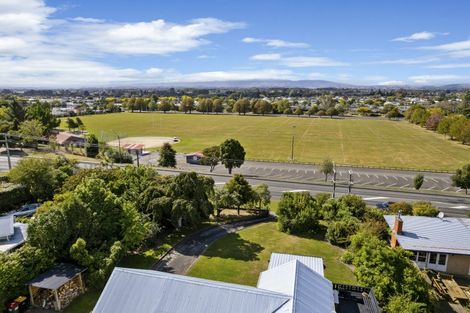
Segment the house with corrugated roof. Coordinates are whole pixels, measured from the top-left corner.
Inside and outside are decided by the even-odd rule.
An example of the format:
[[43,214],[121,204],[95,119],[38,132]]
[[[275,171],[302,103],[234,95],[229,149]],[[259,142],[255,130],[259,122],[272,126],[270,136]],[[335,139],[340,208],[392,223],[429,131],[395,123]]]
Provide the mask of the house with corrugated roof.
[[226,283],[191,277],[156,271],[124,268],[115,268],[106,285],[93,311],[95,313],[144,312],[179,313],[317,313],[348,312],[379,313],[380,309],[373,293],[370,289],[355,286],[337,285],[325,278],[323,271],[324,267],[322,258],[273,253],[267,270],[261,273],[256,287]]
[[413,252],[413,261],[422,269],[430,269],[445,273],[470,276],[470,218],[437,217],[386,215],[384,217],[392,232],[390,244],[393,248],[399,246],[406,250]]

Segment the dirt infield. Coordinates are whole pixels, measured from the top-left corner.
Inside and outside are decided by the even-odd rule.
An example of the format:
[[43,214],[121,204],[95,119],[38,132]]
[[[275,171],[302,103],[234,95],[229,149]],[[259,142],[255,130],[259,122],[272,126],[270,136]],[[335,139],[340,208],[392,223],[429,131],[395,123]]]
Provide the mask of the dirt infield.
[[[174,144],[180,141],[178,139],[176,142],[174,137],[153,137],[147,136],[149,137],[128,137],[120,139],[120,142],[121,146],[125,144],[142,144],[147,148],[151,148],[160,147],[165,143],[169,143]],[[108,144],[114,146],[118,147],[118,140],[115,140],[108,142]]]

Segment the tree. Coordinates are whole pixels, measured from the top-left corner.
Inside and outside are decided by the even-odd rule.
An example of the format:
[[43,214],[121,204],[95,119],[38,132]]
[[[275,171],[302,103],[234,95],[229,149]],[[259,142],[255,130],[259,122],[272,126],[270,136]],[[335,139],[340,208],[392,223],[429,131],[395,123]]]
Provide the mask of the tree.
[[410,296],[402,295],[393,295],[389,300],[386,306],[387,312],[413,313],[425,313],[429,311],[425,303],[413,302]]
[[294,113],[294,114],[299,116],[303,115],[303,111],[299,106],[298,109],[297,107]]
[[46,159],[39,159],[30,158],[26,159],[22,159],[9,173],[8,176],[11,182],[24,185],[36,201],[45,201],[51,199],[55,191],[59,190],[67,178],[72,175],[75,168],[75,162],[62,158],[58,158],[54,160]]
[[175,167],[176,165],[176,152],[169,143],[164,143],[160,150],[160,155],[158,163],[159,166],[166,167]]
[[388,209],[389,213],[396,214],[398,214],[400,211],[400,214],[405,215],[412,215],[413,213],[412,209],[412,205],[404,201],[399,201],[401,202],[396,202],[390,205]]
[[319,110],[317,105],[312,105],[310,109],[307,112],[308,116],[310,117],[311,115],[315,115],[318,111]]
[[431,130],[436,131],[438,127],[441,120],[442,120],[443,116],[442,114],[438,112],[433,112],[426,121],[425,126],[427,129]]
[[213,102],[213,112],[217,113],[215,114],[222,113],[223,113],[224,109],[223,103],[222,99],[216,98]]
[[235,174],[230,181],[225,184],[225,187],[229,193],[234,193],[238,194],[239,198],[239,205],[237,208],[237,214],[239,215],[240,206],[245,205],[249,203],[253,200],[253,191],[250,185],[243,175],[239,174]]
[[253,200],[258,208],[258,209],[262,209],[263,207],[267,209],[268,208],[271,201],[271,194],[269,190],[268,185],[264,184],[256,185],[253,189],[254,194],[253,195]]
[[439,210],[434,207],[430,202],[422,201],[418,201],[414,203],[413,204],[413,215],[417,216],[421,216],[436,217],[439,212]]
[[333,174],[334,170],[334,164],[332,160],[330,159],[325,159],[321,165],[320,170],[325,176],[325,182],[327,181],[328,177],[329,174]]
[[68,119],[67,117],[66,123],[69,130],[69,131],[72,130],[76,129],[78,126],[76,122],[76,121],[69,117]]
[[78,117],[76,117],[76,122],[77,128],[81,131],[83,131],[85,128],[85,126],[82,120]]
[[45,128],[41,123],[40,121],[36,120],[26,120],[20,124],[18,132],[22,138],[21,139],[24,144],[34,146],[37,150],[39,138],[40,139],[43,135],[45,130]]
[[468,165],[464,165],[461,169],[457,169],[456,173],[451,177],[453,186],[458,187],[465,190],[465,193],[468,194],[468,190],[470,187],[470,164],[466,164]]
[[250,101],[246,98],[242,98],[244,99],[239,99],[239,100],[235,102],[233,110],[239,113],[239,115],[243,113],[243,115],[247,115],[245,114],[250,111]]
[[461,136],[464,128],[467,122],[467,119],[463,116],[456,116],[453,120],[449,128],[449,134],[452,140],[453,139],[461,140]]
[[455,115],[451,115],[449,116],[443,117],[440,121],[437,127],[437,131],[439,134],[443,134],[445,136],[449,134],[450,132],[450,126],[453,124],[454,120],[458,117]]
[[284,192],[281,197],[278,208],[278,225],[280,230],[288,233],[309,234],[313,234],[318,230],[319,224],[319,210],[314,198],[307,192]]
[[185,113],[189,112],[191,114],[195,107],[194,106],[194,101],[192,97],[188,96],[184,95],[186,96],[182,96],[181,105],[180,109]]
[[239,168],[244,163],[245,157],[245,151],[243,147],[240,142],[235,139],[228,139],[220,145],[220,159],[222,164],[224,164],[230,174],[232,173],[232,169],[235,167]]
[[272,112],[272,108],[271,103],[265,100],[257,100],[254,107],[256,113],[264,115],[267,113],[271,113]]
[[162,98],[157,106],[158,110],[163,111],[165,114],[168,110],[169,112],[172,108],[172,106],[168,98]]
[[26,118],[26,113],[23,106],[16,100],[13,100],[9,102],[7,107],[8,109],[7,119],[10,126],[10,130],[18,130],[19,126]]
[[397,107],[393,106],[385,115],[386,118],[390,119],[394,119],[399,118],[403,116]]
[[220,147],[218,146],[212,146],[214,147],[210,147],[203,149],[202,154],[203,152],[203,156],[201,160],[201,164],[210,166],[210,171],[211,173],[218,164],[219,164],[220,156]]
[[233,208],[237,208],[241,205],[240,202],[240,195],[237,193],[229,192],[227,188],[219,188],[215,190],[211,200],[216,211],[216,217],[220,217],[220,214],[223,209]]
[[37,120],[44,126],[46,134],[47,132],[48,134],[51,130],[60,125],[60,120],[52,114],[52,109],[51,104],[47,103],[48,102],[41,103],[37,101],[30,106],[26,109],[26,118],[30,120]]
[[420,189],[424,182],[424,176],[421,174],[417,174],[414,178],[413,182],[414,186],[415,189],[418,190]]
[[85,149],[85,155],[88,157],[95,158],[99,153],[99,142],[97,138],[94,134],[89,134],[86,136]]

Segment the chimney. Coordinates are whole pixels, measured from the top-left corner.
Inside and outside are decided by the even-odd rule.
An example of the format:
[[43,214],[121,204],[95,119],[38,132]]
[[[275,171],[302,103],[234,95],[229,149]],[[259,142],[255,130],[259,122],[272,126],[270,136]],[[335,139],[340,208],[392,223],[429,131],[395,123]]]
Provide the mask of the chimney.
[[401,218],[401,211],[399,211],[398,214],[395,219],[394,227],[391,238],[391,242],[390,243],[392,248],[394,248],[397,246],[399,246],[399,244],[397,240],[396,235],[398,235],[402,234],[403,222],[403,221]]
[[395,219],[394,228],[394,233],[398,234],[399,236],[402,232],[403,224],[403,220],[401,218],[401,211],[399,211],[398,214]]

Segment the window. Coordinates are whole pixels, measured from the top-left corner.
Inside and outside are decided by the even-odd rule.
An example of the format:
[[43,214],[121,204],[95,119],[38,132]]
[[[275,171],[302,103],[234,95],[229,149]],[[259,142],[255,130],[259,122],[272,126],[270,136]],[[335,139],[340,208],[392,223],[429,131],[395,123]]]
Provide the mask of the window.
[[417,252],[415,251],[411,251],[413,252],[413,256],[411,258],[412,261],[416,261],[417,259]]
[[446,261],[447,255],[445,254],[439,254],[439,258],[438,263],[440,265],[446,265]]
[[430,253],[429,262],[429,263],[434,264],[438,263],[437,262],[437,253]]
[[420,262],[426,262],[427,253],[425,252],[418,252],[418,257],[417,261]]

